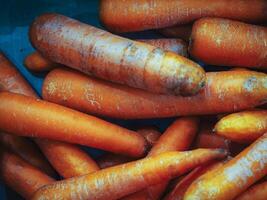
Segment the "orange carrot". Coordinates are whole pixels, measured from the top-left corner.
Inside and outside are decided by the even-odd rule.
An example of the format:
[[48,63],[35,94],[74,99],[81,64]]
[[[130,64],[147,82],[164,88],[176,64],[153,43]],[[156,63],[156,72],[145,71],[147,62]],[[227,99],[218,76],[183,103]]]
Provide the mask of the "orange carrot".
[[164,95],[157,95],[145,92],[144,91],[98,80],[92,78],[77,72],[60,69],[55,69],[49,73],[44,82],[42,92],[43,99],[53,102],[85,112],[111,117],[131,119],[138,118],[158,118],[176,116],[214,114],[225,113],[229,113],[254,107],[266,103],[267,93],[266,87],[267,75],[263,73],[248,71],[239,71],[213,72],[207,73],[207,83],[204,89],[197,95],[190,97],[179,97]]
[[229,66],[235,66],[267,69],[267,27],[263,27],[254,25],[246,24],[241,22],[224,19],[216,18],[205,18],[197,21],[193,26],[190,45],[189,48],[190,54],[197,59],[202,61],[208,64],[216,65]]
[[45,174],[15,154],[1,148],[0,153],[0,176],[3,182],[18,193],[19,194],[26,199],[30,199],[30,198],[34,193],[35,191],[45,185],[52,183],[54,180],[50,177]]
[[168,27],[177,25],[190,23],[197,19],[208,16],[213,17],[220,17],[234,19],[241,21],[254,22],[263,22],[267,20],[266,10],[267,6],[267,2],[264,0],[236,0],[232,1],[226,0],[182,0],[129,0],[125,1],[117,0],[101,0],[100,7],[100,19],[106,28],[115,32],[127,32]]
[[192,26],[191,24],[187,25],[189,24],[185,25],[182,25],[170,27],[164,28],[159,30],[159,32],[163,35],[167,37],[174,38],[179,38],[183,39],[183,40],[188,42],[192,31]]
[[198,199],[221,200],[228,200],[233,199],[244,191],[255,182],[263,177],[267,174],[267,133],[260,138],[239,154],[234,158],[222,166],[205,174],[190,186],[186,192],[184,200]]
[[[198,121],[196,118],[188,117],[183,117],[185,118],[180,118],[175,121],[161,136],[156,143],[149,152],[148,157],[154,156],[164,152],[173,151],[183,151],[187,150],[190,146],[198,129]],[[160,184],[154,185],[143,190],[139,192],[135,193],[124,198],[125,200],[155,199],[159,199],[162,195],[168,184],[168,180],[167,182],[162,181]]]
[[184,173],[197,166],[205,163],[217,158],[223,158],[226,154],[226,152],[222,150],[199,149],[199,150],[184,152],[169,152],[156,156],[112,167],[101,170],[94,173],[57,182],[48,185],[38,190],[33,197],[32,200],[36,200],[40,199],[44,200],[49,199],[85,199],[90,200],[94,199],[103,200],[111,200],[120,198],[128,194],[132,193],[150,186],[170,179]]
[[221,136],[219,136],[211,132],[212,133],[199,133],[197,137],[196,138],[195,144],[195,148],[220,148],[229,150],[230,146],[230,140],[227,139]]
[[48,175],[53,176],[55,175],[55,172],[47,161],[43,154],[39,151],[37,146],[32,142],[30,140],[23,137],[19,137],[1,132],[0,135],[0,144],[5,147],[5,148],[10,150],[18,155],[26,161],[30,163],[32,165],[38,168]]
[[259,184],[257,184],[255,185],[250,188],[242,194],[235,199],[236,200],[266,200],[267,194],[267,181],[264,182]]
[[[64,177],[70,177],[78,175],[86,174],[98,170],[95,162],[83,151],[77,146],[70,144],[59,142],[35,140],[35,142],[37,141],[42,150],[54,168]],[[2,54],[0,54],[0,85],[2,85],[2,90],[0,87],[0,90],[8,91],[21,94],[32,97],[37,98],[37,94],[33,91],[31,87],[25,80],[8,59]],[[38,167],[44,171],[53,171],[48,163],[46,164],[44,157],[37,158],[37,151],[32,150],[32,153],[25,150],[30,149],[30,146],[24,142],[25,140],[24,138],[8,135],[6,135],[4,141],[6,145],[12,147],[12,150],[17,153],[23,158],[35,166],[35,164],[40,163]],[[65,152],[63,157],[62,155],[64,151]],[[35,160],[34,163],[31,161]],[[46,167],[49,166],[50,168]]]
[[190,60],[171,52],[160,49],[151,45],[135,41],[117,36],[105,31],[58,14],[46,14],[37,18],[33,23],[30,29],[30,38],[33,45],[36,49],[49,59],[55,62],[60,63],[83,72],[87,74],[91,74],[97,77],[118,83],[123,84],[157,93],[164,93],[190,95],[197,93],[205,84],[205,74],[203,69],[197,64]]
[[0,129],[13,134],[21,136],[35,137],[80,144],[102,149],[116,153],[119,153],[135,157],[139,157],[145,154],[146,148],[146,142],[144,138],[137,133],[118,126],[92,116],[55,104],[21,95],[3,92],[0,95]]
[[137,132],[143,136],[151,147],[155,145],[156,144],[158,140],[161,135],[161,134],[156,127],[150,126],[142,126],[144,127],[139,127],[137,130]]
[[114,166],[125,163],[132,161],[133,159],[129,157],[121,155],[114,154],[110,153],[105,153],[107,154],[104,154],[96,159],[97,165],[102,169]]
[[26,57],[24,61],[24,64],[29,70],[37,72],[49,71],[54,68],[57,67],[61,66],[62,65],[53,62],[49,60],[44,57],[38,52],[33,52]]
[[215,126],[215,132],[219,135],[223,136],[231,140],[242,143],[250,143],[254,141],[261,136],[266,132],[267,132],[267,111],[265,110],[253,110],[249,111],[245,111],[228,115],[227,116],[222,118]]

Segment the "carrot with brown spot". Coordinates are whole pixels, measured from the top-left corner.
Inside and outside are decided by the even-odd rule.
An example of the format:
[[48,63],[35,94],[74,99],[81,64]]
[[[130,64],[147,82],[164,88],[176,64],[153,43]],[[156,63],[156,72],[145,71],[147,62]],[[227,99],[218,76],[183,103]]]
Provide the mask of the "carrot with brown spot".
[[209,64],[223,66],[236,66],[252,68],[267,69],[267,28],[265,27],[247,24],[240,22],[231,20],[216,18],[205,18],[201,19],[194,23],[192,31],[191,40],[189,47],[189,51],[191,55],[197,59]]
[[106,28],[115,32],[129,32],[168,27],[176,25],[181,25],[190,23],[202,17],[219,17],[239,20],[240,21],[255,23],[265,22],[267,18],[266,10],[267,6],[267,2],[264,0],[236,0],[232,1],[226,0],[182,0],[177,1],[177,0],[123,0],[101,0],[100,5],[100,19]]
[[135,41],[117,36],[105,31],[59,14],[44,14],[35,19],[30,29],[30,38],[33,45],[37,50],[50,60],[70,67],[91,75],[114,82],[150,91],[156,93],[162,93],[188,95],[196,94],[205,84],[205,72],[199,65],[188,59],[172,52],[161,49],[145,43]]
[[267,196],[267,181],[265,181],[265,182],[257,184],[251,187],[246,191],[235,199],[236,200],[252,200],[250,199],[257,200],[265,200]]
[[264,134],[267,130],[267,111],[265,110],[253,110],[249,111],[245,111],[228,115],[222,118],[215,126],[214,130],[217,134],[225,137],[236,142],[243,143],[250,143],[254,141]]
[[263,73],[248,71],[239,71],[213,72],[207,73],[207,84],[197,95],[190,97],[178,97],[167,95],[157,95],[145,92],[144,91],[95,79],[74,71],[59,69],[55,69],[48,74],[45,79],[42,90],[42,95],[44,99],[53,102],[85,112],[109,117],[130,119],[159,118],[177,116],[228,113],[234,112],[258,106],[266,103],[267,95],[266,85],[267,79],[267,75]]
[[159,33],[167,37],[172,38],[180,38],[187,42],[189,41],[191,35],[192,29],[192,25],[190,24],[188,25],[182,25],[170,27],[165,28],[161,29],[159,29]]
[[38,190],[33,197],[32,200],[43,199],[41,200],[52,199],[84,199],[89,200],[93,199],[104,200],[108,199],[111,200],[120,198],[126,195],[137,191],[158,183],[169,180],[174,177],[182,174],[197,166],[208,162],[214,159],[222,158],[226,156],[226,152],[221,150],[216,150],[201,149],[187,152],[168,152],[163,154],[117,166],[104,169],[94,173],[57,182],[48,185]]
[[205,174],[202,176],[188,188],[184,197],[184,200],[202,199],[217,200],[228,200],[233,199],[246,190],[250,186],[258,180],[265,176],[267,173],[267,134],[265,134],[239,154],[231,160],[222,166]]
[[137,130],[137,132],[145,138],[148,143],[150,147],[153,147],[157,142],[161,135],[161,134],[158,129],[159,128],[157,128],[153,126],[142,126],[144,127],[139,127]]

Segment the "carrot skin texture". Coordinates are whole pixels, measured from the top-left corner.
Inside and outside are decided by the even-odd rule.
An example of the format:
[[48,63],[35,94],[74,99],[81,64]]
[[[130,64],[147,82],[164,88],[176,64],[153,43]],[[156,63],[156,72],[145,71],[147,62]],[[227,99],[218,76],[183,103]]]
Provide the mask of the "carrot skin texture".
[[157,93],[162,93],[190,95],[196,94],[205,84],[205,72],[199,65],[188,59],[171,52],[160,49],[151,45],[135,41],[117,36],[105,31],[58,14],[45,14],[35,19],[30,29],[30,38],[33,45],[36,49],[49,59],[55,62],[65,65],[83,72],[87,74],[91,74],[97,77],[118,83],[123,84]]
[[24,198],[26,199],[30,199],[36,190],[40,188],[45,185],[49,184],[56,181],[42,172],[37,168],[33,166],[23,159],[21,158],[17,155],[6,150],[1,149],[0,152],[0,176],[4,183],[14,190]]
[[78,199],[85,199],[89,200],[94,199],[102,200],[106,199],[113,200],[142,189],[150,185],[156,184],[164,180],[168,180],[189,170],[201,164],[203,164],[213,159],[222,158],[226,155],[226,151],[218,150],[199,149],[199,150],[184,152],[169,152],[156,156],[108,168],[98,171],[94,173],[57,182],[48,185],[38,190],[33,197],[32,200],[43,199],[71,199],[69,198]]
[[262,105],[266,100],[267,94],[266,87],[267,76],[263,73],[248,71],[243,71],[211,72],[207,73],[207,84],[197,95],[190,97],[178,97],[167,95],[157,95],[145,92],[144,91],[99,80],[86,76],[78,72],[60,69],[55,69],[48,74],[44,81],[42,92],[42,97],[46,100],[89,113],[117,118],[131,119],[158,118],[178,116],[229,113],[254,107],[258,105]]
[[222,166],[203,175],[195,182],[189,187],[184,197],[184,200],[198,199],[223,200],[228,200],[233,199],[244,191],[255,182],[263,177],[267,174],[267,133],[261,137],[239,154],[231,160]]
[[80,144],[102,149],[116,153],[120,153],[135,157],[140,157],[146,152],[146,142],[144,138],[137,133],[126,129],[89,115],[55,104],[21,95],[3,92],[0,95],[0,129],[16,135],[48,139]]
[[156,144],[161,135],[161,134],[157,128],[152,126],[146,126],[142,127],[139,127],[137,130],[137,132],[145,138],[149,146],[152,147]]
[[267,196],[267,181],[264,182],[259,184],[257,184],[251,187],[246,191],[236,198],[235,200],[252,200],[250,199],[257,200],[265,200]]
[[166,37],[173,38],[180,38],[187,42],[189,41],[191,35],[192,29],[192,25],[190,24],[188,25],[184,25],[169,27],[158,30],[160,31],[158,32]]
[[26,57],[24,61],[24,65],[30,70],[36,72],[42,72],[49,71],[57,67],[59,67],[62,65],[53,62],[49,60],[40,54],[40,53],[36,51],[26,56]]
[[267,16],[266,12],[267,4],[265,0],[234,0],[236,1],[222,0],[217,1],[209,0],[178,0],[180,1],[172,0],[129,0],[125,1],[117,0],[102,0],[100,4],[100,19],[106,28],[114,32],[129,32],[168,27],[176,25],[188,24],[202,17],[218,17],[234,19],[241,21],[251,22],[252,23],[263,22],[267,20]]
[[[193,117],[182,117],[174,121],[160,137],[157,142],[152,148],[148,154],[148,157],[154,156],[164,152],[173,151],[183,151],[187,150],[190,146],[193,140],[198,128],[198,119]],[[149,187],[144,190],[138,192],[130,195],[122,199],[124,200],[130,200],[155,199],[159,199],[162,195],[168,184],[168,181],[161,181],[161,183]]]
[[243,143],[250,143],[254,141],[264,134],[267,130],[267,111],[265,110],[254,110],[250,111],[245,111],[228,115],[224,117],[216,124],[214,129],[217,134],[225,137],[236,142]]
[[267,69],[267,28],[259,26],[247,24],[240,22],[231,20],[216,18],[205,18],[201,19],[194,23],[192,31],[191,40],[189,47],[189,51],[191,55],[197,59],[202,61],[207,64],[223,66],[236,66],[252,68]]

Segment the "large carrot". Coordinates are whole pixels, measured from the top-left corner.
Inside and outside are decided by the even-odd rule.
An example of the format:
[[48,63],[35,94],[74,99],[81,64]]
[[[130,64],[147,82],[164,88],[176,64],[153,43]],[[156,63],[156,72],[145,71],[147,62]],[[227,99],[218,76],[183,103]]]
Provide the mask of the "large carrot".
[[213,114],[224,113],[229,113],[254,107],[258,105],[262,105],[266,102],[267,92],[266,88],[267,74],[250,71],[232,71],[212,73],[207,73],[207,83],[204,89],[197,95],[190,97],[179,97],[164,95],[157,95],[145,92],[144,91],[99,80],[94,79],[77,72],[60,69],[56,69],[49,73],[44,82],[42,91],[42,95],[44,99],[88,113],[94,113],[100,115],[118,118],[126,118],[130,119],[137,118],[158,118],[176,116]]
[[236,0],[232,1],[226,0],[182,0],[131,0],[124,1],[118,0],[102,0],[100,4],[100,18],[103,24],[110,30],[117,32],[126,32],[160,28],[190,23],[197,19],[208,16],[213,17],[220,17],[234,19],[249,22],[264,22],[267,18],[266,10],[267,6],[267,2],[264,0]]
[[[61,142],[34,140],[37,141],[42,150],[52,165],[58,172],[61,175],[66,178],[67,177],[75,176],[85,174],[96,171],[98,169],[95,162],[83,151],[79,147],[74,145]],[[33,91],[31,87],[25,80],[8,59],[3,55],[5,54],[0,54],[0,85],[2,85],[1,92],[2,90],[26,95],[34,98],[38,98],[37,94]],[[35,166],[37,166],[45,172],[52,171],[51,167],[47,168],[50,166],[46,161],[43,156],[38,156],[37,151],[32,149],[25,141],[26,139],[12,135],[4,135],[3,140],[2,140],[7,146],[11,147],[13,151],[17,153],[23,158]]]
[[199,150],[184,152],[169,152],[156,156],[112,167],[101,170],[94,173],[57,182],[48,185],[38,190],[33,197],[32,200],[43,199],[41,200],[52,199],[84,199],[89,200],[93,199],[104,200],[108,199],[110,200],[117,199],[128,194],[132,193],[150,186],[170,179],[184,173],[197,166],[217,158],[221,158],[225,156],[226,152],[222,150],[199,149]]
[[[183,151],[187,150],[190,146],[198,129],[198,119],[191,117],[183,117],[185,118],[180,118],[175,121],[171,125],[161,136],[156,143],[149,152],[148,157],[154,156],[164,152],[173,151]],[[162,181],[161,183],[147,188],[144,190],[128,196],[123,199],[128,200],[155,199],[159,199],[168,185],[168,181]]]
[[45,174],[38,169],[27,162],[26,161],[15,154],[5,150],[1,147],[0,152],[0,176],[2,181],[19,194],[26,199],[30,199],[36,190],[40,188],[45,185],[52,183],[54,180],[50,177]]
[[245,111],[228,115],[224,117],[217,123],[215,127],[215,131],[216,133],[225,137],[231,140],[242,143],[248,143],[252,142],[261,136],[266,132],[267,132],[267,111],[265,110],[254,110],[250,111]]
[[55,62],[63,64],[81,71],[107,80],[158,93],[165,93],[189,95],[197,93],[205,84],[205,74],[203,69],[197,64],[190,60],[171,52],[160,49],[151,45],[131,40],[117,36],[105,31],[58,14],[46,14],[37,18],[33,23],[30,29],[30,38],[33,46],[49,59]]
[[255,182],[267,174],[267,134],[265,134],[255,142],[231,160],[222,166],[205,174],[190,186],[187,191],[184,197],[184,200],[200,199],[219,200],[228,200],[233,199],[244,191]]
[[267,181],[264,182],[259,184],[257,184],[255,185],[250,188],[242,194],[235,199],[236,200],[266,200],[267,194]]
[[174,38],[180,38],[184,40],[185,41],[189,41],[189,39],[191,35],[192,30],[192,26],[191,24],[187,25],[189,24],[185,25],[182,25],[170,27],[164,28],[159,30],[159,32],[163,35],[167,37]]
[[102,149],[116,153],[119,153],[135,157],[138,157],[144,155],[146,148],[146,142],[144,138],[136,132],[128,130],[95,117],[55,104],[21,95],[3,92],[0,95],[0,129],[13,134],[21,136],[35,137],[80,144]]
[[194,57],[208,64],[216,65],[229,66],[234,66],[258,68],[267,69],[267,27],[265,27],[247,24],[241,22],[224,19],[216,18],[205,18],[197,21],[193,26],[190,45],[189,48],[190,54]]

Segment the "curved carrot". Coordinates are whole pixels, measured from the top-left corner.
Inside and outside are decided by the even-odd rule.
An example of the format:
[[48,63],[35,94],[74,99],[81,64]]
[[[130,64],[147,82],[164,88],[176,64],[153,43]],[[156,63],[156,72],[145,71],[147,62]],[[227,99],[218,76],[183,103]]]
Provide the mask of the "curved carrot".
[[24,65],[30,70],[32,71],[39,72],[49,71],[55,68],[60,66],[62,65],[53,62],[49,60],[42,56],[39,52],[35,51],[27,56],[24,61]]
[[221,200],[228,200],[233,199],[244,191],[255,182],[267,174],[267,133],[260,138],[239,154],[231,160],[222,166],[205,174],[190,186],[187,191],[184,197],[184,200],[198,199]]
[[264,182],[259,184],[257,184],[255,185],[250,188],[242,194],[235,199],[236,200],[265,200],[267,196],[267,181]]
[[33,23],[30,29],[30,38],[33,45],[36,49],[49,59],[55,62],[60,63],[83,72],[87,74],[91,74],[97,77],[118,83],[123,84],[157,93],[164,93],[190,95],[197,93],[205,84],[205,72],[199,65],[190,60],[171,52],[160,49],[151,45],[131,40],[117,36],[105,31],[58,14],[45,14],[37,18]]
[[137,133],[126,129],[89,115],[55,104],[17,94],[1,92],[0,95],[0,129],[16,135],[42,138],[80,144],[102,149],[116,153],[119,153],[135,157],[140,157],[146,152],[146,142],[144,138]]
[[197,21],[193,26],[190,45],[189,46],[189,51],[191,55],[197,59],[209,64],[223,66],[235,66],[267,69],[267,57],[266,53],[267,49],[267,27],[263,27],[254,25],[246,24],[241,22],[224,19],[216,18],[205,18]]
[[263,73],[248,71],[239,71],[213,72],[207,73],[207,84],[197,95],[190,97],[179,97],[164,95],[157,95],[149,93],[136,89],[110,83],[92,78],[84,75],[78,72],[59,69],[55,69],[49,73],[45,79],[42,90],[42,95],[44,99],[53,102],[85,112],[111,117],[131,119],[138,118],[159,118],[175,116],[214,114],[233,112],[250,108],[266,103],[267,92],[266,87],[267,75]]
[[[149,152],[148,157],[154,156],[164,152],[173,151],[183,151],[187,150],[190,146],[198,129],[198,119],[191,117],[184,117],[176,120],[167,129],[161,136],[156,143]],[[136,193],[130,195],[122,199],[128,200],[155,199],[159,199],[168,185],[168,181],[162,181],[160,184],[154,185]]]
[[266,12],[267,2],[264,0],[236,0],[232,1],[226,0],[182,0],[129,0],[125,1],[117,0],[101,0],[100,7],[100,19],[106,28],[115,32],[127,32],[168,27],[177,25],[190,23],[197,19],[208,16],[213,17],[220,17],[234,19],[241,21],[254,22],[264,22],[267,18]]
[[145,138],[149,145],[149,146],[153,147],[157,142],[161,135],[161,134],[158,130],[158,129],[152,126],[142,126],[144,127],[139,127],[137,130],[137,132]]
[[192,30],[192,26],[191,24],[187,25],[189,24],[185,25],[182,25],[170,27],[164,28],[159,30],[159,32],[163,35],[167,37],[174,38],[179,38],[183,39],[183,40],[188,42],[191,35]]
[[19,194],[26,199],[30,199],[36,190],[40,188],[45,185],[49,184],[55,181],[55,180],[45,174],[15,154],[1,148],[0,151],[0,176],[3,182],[18,193]]
[[169,152],[156,156],[108,168],[90,174],[53,183],[38,190],[33,197],[32,200],[36,200],[40,199],[44,200],[49,199],[85,199],[89,200],[93,199],[104,200],[108,199],[110,200],[117,199],[121,197],[145,188],[151,185],[159,183],[162,181],[167,180],[184,173],[197,166],[205,163],[217,158],[222,158],[226,155],[226,151],[218,150],[200,149],[198,150],[183,152]]
[[267,132],[267,111],[265,110],[254,110],[250,111],[245,111],[228,115],[227,116],[222,118],[215,126],[215,132],[219,135],[221,135],[231,140],[242,143],[248,143],[252,142],[261,136],[266,132]]
[[96,159],[97,165],[102,169],[114,166],[125,163],[132,161],[133,159],[129,157],[115,154],[109,153],[105,153],[107,154],[104,154]]

